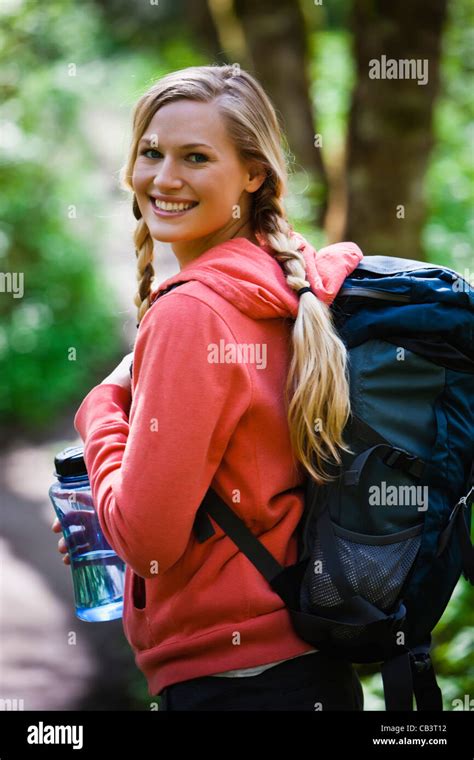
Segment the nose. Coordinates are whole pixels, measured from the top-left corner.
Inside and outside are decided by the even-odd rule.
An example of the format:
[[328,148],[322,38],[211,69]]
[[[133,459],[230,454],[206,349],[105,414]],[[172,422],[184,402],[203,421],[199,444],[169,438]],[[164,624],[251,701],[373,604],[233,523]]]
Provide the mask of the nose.
[[171,156],[168,156],[160,162],[157,168],[153,183],[158,190],[163,192],[167,189],[177,189],[182,187],[182,182],[177,173],[177,167]]

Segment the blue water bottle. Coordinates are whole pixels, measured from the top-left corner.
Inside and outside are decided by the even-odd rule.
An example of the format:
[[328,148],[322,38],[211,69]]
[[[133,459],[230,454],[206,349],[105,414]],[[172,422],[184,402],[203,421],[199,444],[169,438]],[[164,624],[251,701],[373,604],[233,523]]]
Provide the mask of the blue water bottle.
[[55,474],[57,478],[49,490],[50,497],[60,522],[71,562],[71,569],[76,611],[76,615],[82,620],[90,622],[102,622],[122,617],[125,563],[112,549],[103,535],[92,498],[90,485],[83,455],[83,446],[66,448],[55,456]]

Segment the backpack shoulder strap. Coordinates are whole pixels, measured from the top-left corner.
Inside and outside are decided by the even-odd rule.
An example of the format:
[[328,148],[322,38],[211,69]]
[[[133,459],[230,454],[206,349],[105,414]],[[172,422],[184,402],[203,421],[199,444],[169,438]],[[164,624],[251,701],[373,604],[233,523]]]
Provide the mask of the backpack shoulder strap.
[[215,531],[209,518],[210,516],[251,562],[265,578],[273,589],[280,597],[287,607],[294,609],[299,606],[298,594],[299,588],[307,562],[300,562],[289,567],[283,567],[249,529],[242,520],[223,500],[211,487],[206,494],[197,512],[193,528],[197,540],[201,543],[209,538]]

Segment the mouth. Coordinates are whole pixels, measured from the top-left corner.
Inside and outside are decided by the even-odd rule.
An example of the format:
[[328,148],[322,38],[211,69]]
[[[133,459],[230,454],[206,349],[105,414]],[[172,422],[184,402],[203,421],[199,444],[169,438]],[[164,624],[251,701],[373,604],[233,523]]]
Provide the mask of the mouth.
[[161,201],[150,196],[150,202],[154,213],[161,217],[179,217],[193,210],[198,205],[198,202],[186,203],[174,203]]

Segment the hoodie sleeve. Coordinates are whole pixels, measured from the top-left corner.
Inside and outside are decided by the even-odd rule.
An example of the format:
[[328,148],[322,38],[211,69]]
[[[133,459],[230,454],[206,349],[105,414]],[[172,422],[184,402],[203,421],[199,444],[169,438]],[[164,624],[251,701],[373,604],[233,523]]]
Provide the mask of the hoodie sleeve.
[[98,385],[86,396],[75,415],[74,426],[84,442],[84,457],[91,484],[93,499],[103,533],[113,549],[142,578],[156,577],[156,572],[164,573],[182,556],[190,537],[196,512],[218,468],[235,427],[249,406],[251,398],[251,379],[245,363],[211,363],[209,353],[213,346],[237,342],[226,322],[208,305],[191,295],[172,293],[156,302],[142,320],[134,351],[132,403],[128,391],[115,384]]

